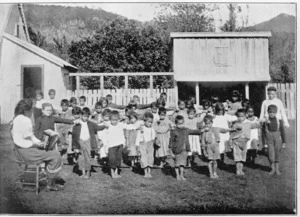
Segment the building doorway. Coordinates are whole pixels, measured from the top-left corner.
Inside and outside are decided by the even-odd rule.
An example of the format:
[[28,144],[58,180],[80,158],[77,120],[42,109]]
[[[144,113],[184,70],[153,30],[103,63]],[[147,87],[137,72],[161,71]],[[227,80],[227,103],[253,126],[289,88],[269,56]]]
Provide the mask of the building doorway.
[[38,90],[43,90],[43,85],[44,87],[43,80],[43,66],[22,66],[22,94],[23,98],[34,98],[35,96],[35,91]]

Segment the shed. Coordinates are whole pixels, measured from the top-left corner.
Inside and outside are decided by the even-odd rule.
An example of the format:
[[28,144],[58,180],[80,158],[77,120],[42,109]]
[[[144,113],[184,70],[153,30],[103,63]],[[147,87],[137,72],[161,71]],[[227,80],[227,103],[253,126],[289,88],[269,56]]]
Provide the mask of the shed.
[[[201,99],[206,96],[204,93],[206,88],[234,87],[243,85],[244,96],[248,99],[262,101],[265,97],[265,87],[270,80],[269,69],[269,37],[271,37],[271,32],[179,32],[172,32],[170,36],[172,41],[172,68],[174,72],[175,88],[178,92],[178,83],[184,83],[193,86],[198,105]],[[260,92],[259,96],[256,95]]]
[[[0,8],[0,15],[2,9],[6,14],[4,21],[6,24],[0,25],[2,29],[0,33],[0,93],[1,123],[8,123],[13,118],[14,110],[16,103],[25,96],[25,90],[29,87],[36,89],[41,89],[44,93],[46,100],[49,89],[55,89],[57,93],[64,93],[71,88],[69,80],[68,73],[77,71],[76,67],[48,52],[30,43],[29,37],[26,36],[27,25],[26,27],[25,17],[22,18],[22,7],[16,7],[16,5],[6,5],[6,11],[2,5]],[[22,25],[20,29],[20,21]],[[15,25],[15,29],[13,29],[14,23]],[[21,16],[18,18],[15,16]]]

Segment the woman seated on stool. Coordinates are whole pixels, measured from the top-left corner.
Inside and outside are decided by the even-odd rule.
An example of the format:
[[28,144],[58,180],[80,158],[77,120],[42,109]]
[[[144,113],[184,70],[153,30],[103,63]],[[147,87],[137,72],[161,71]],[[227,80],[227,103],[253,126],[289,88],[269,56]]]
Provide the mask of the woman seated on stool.
[[46,164],[46,170],[48,178],[47,190],[54,191],[63,190],[64,186],[62,185],[55,184],[55,180],[58,174],[62,167],[62,160],[60,154],[57,150],[53,150],[47,151],[43,150],[44,146],[41,141],[34,136],[32,127],[32,123],[30,118],[32,113],[32,101],[29,99],[22,99],[17,105],[15,109],[15,116],[12,123],[12,137],[15,144],[19,152],[22,156],[25,161],[32,162],[38,162]]

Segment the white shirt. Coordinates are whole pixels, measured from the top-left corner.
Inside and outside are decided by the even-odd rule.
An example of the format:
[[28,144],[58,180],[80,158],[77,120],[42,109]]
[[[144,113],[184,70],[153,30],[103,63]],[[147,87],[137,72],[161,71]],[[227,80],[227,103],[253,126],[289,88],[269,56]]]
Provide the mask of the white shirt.
[[228,129],[229,127],[229,123],[231,123],[237,120],[237,117],[232,115],[225,114],[223,115],[215,115],[215,119],[214,117],[212,127],[215,127]]
[[156,138],[156,134],[154,129],[152,128],[154,127],[146,127],[144,126],[141,133],[139,130],[138,135],[138,137],[140,142],[148,142],[154,140]]
[[33,132],[31,119],[23,115],[18,115],[15,119],[14,117],[13,124],[12,135],[14,143],[18,146],[24,148],[30,148],[33,144],[32,138],[37,140],[38,142],[38,139],[33,136]]
[[273,105],[272,104],[277,106],[277,113],[276,115],[277,119],[282,120],[283,120],[285,126],[289,127],[289,125],[285,110],[283,104],[281,100],[277,98],[275,98],[271,100],[270,99],[264,100],[261,107],[260,120],[263,120],[264,118],[268,118],[268,114],[267,110],[269,105]]
[[42,104],[47,102],[43,99],[42,99],[38,101],[36,101],[36,103],[35,107],[41,109],[42,109]]
[[85,122],[81,121],[81,129],[80,136],[80,140],[86,141],[91,138],[90,137],[90,136],[88,127],[87,122]]
[[58,100],[54,98],[55,99],[49,99],[47,100],[49,104],[50,103],[52,105],[54,110],[59,110],[60,108],[60,104]]

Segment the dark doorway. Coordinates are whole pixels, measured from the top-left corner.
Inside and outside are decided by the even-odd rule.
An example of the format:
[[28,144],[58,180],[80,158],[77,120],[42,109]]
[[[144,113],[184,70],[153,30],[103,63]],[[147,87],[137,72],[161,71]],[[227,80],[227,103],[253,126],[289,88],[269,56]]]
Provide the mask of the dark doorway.
[[23,98],[33,98],[35,90],[43,90],[43,67],[41,66],[22,66],[22,75],[23,91],[22,89]]

